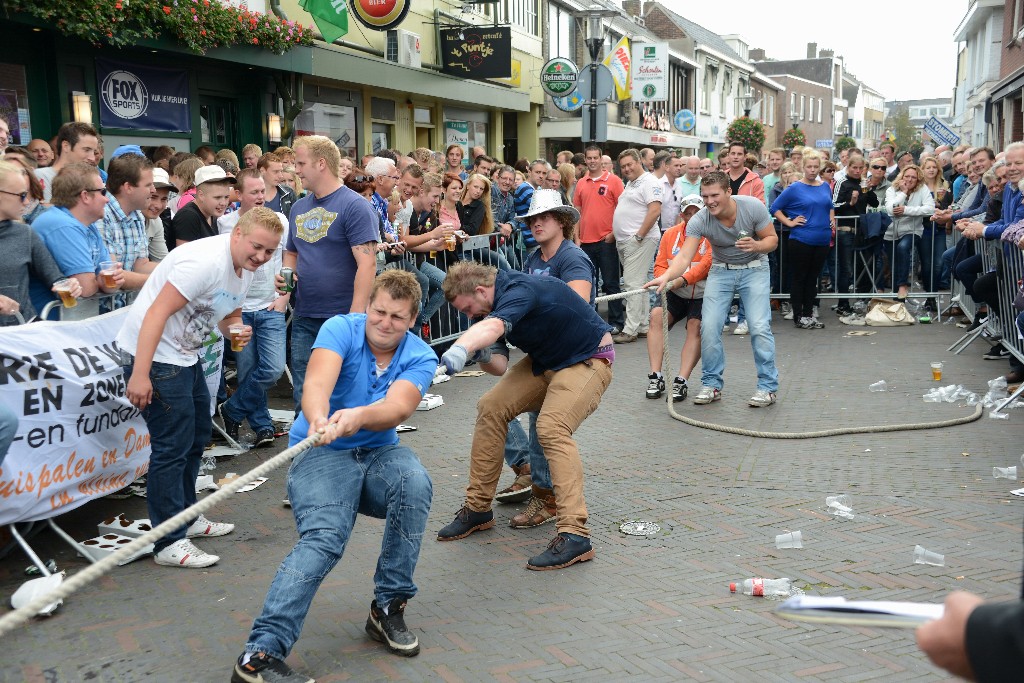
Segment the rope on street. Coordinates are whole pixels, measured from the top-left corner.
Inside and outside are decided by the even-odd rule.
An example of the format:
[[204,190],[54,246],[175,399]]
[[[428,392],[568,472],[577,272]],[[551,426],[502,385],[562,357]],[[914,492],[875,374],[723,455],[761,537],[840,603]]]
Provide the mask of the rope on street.
[[[672,418],[694,427],[754,438],[785,439],[810,439],[855,434],[883,433],[943,428],[971,423],[981,418],[983,414],[983,406],[979,403],[972,414],[940,421],[846,427],[800,432],[783,432],[761,431],[729,426],[696,419],[678,413],[675,409],[670,392],[666,392],[668,412]],[[664,313],[662,317],[663,356],[662,361],[662,374],[666,377],[671,377],[669,358],[667,300],[668,293],[675,283],[673,280],[661,293],[661,303]],[[650,294],[648,289],[639,289],[596,298],[595,302],[605,302],[642,294]]]
[[63,599],[117,567],[119,562],[189,522],[221,502],[252,481],[271,472],[318,443],[320,435],[314,434],[294,446],[283,451],[225,485],[209,496],[177,514],[108,556],[70,577],[54,590],[37,598],[23,607],[0,617],[0,638],[27,622],[45,606]]

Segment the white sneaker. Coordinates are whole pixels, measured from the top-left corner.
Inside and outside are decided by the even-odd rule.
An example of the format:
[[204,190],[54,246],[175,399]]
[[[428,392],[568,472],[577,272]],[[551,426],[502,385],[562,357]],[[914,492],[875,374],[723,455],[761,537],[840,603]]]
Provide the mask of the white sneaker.
[[198,548],[186,538],[178,541],[160,551],[154,555],[154,561],[160,565],[190,568],[203,568],[214,564],[220,560],[219,556],[209,554]]
[[738,323],[732,333],[734,335],[745,335],[749,334],[749,330],[748,323],[745,321]]
[[776,393],[758,389],[749,401],[749,405],[753,407],[765,407],[776,402]]
[[721,399],[721,391],[716,388],[704,385],[693,399],[693,404],[708,404]]
[[188,529],[186,533],[186,538],[203,537],[216,537],[225,535],[231,532],[235,528],[235,524],[212,522],[201,515],[197,519]]

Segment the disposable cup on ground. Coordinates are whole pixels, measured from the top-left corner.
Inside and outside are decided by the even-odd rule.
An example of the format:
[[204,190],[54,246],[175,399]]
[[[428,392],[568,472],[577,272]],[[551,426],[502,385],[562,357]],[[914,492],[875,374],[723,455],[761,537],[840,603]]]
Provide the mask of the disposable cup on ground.
[[993,467],[992,474],[995,479],[1004,478],[1016,481],[1018,479],[1017,468],[1015,465],[1010,467]]
[[887,383],[883,380],[882,380],[872,384],[868,386],[871,392],[884,392],[888,391],[888,387]]
[[917,544],[914,550],[914,563],[941,567],[944,566],[944,555],[928,550]]
[[848,510],[852,509],[850,502],[849,496],[845,494],[839,494],[841,495],[829,496],[826,499],[826,506],[835,509],[843,509]]
[[777,535],[775,539],[777,549],[785,549],[802,548],[802,535],[801,531],[795,531],[789,533]]
[[933,362],[930,364],[932,375],[933,381],[941,381],[942,377],[942,373],[943,365],[941,362]]

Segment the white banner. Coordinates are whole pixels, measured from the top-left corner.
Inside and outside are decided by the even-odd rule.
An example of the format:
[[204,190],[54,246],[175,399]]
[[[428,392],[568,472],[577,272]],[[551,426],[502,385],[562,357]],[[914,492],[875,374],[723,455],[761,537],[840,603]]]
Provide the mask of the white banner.
[[29,325],[0,328],[0,403],[14,412],[19,421],[16,436],[0,469],[0,525],[55,517],[90,500],[120,490],[147,472],[150,457],[149,432],[138,410],[126,400],[120,349],[114,341],[128,309],[81,321],[33,323]]
[[643,43],[633,42],[631,70],[632,92],[632,99],[636,102],[645,102],[666,101],[668,97],[669,48],[667,43]]

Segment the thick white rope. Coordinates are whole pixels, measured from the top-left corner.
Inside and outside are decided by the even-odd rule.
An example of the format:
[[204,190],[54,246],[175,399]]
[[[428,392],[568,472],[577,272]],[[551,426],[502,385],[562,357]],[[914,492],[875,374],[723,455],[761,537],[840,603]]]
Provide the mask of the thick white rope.
[[[682,415],[676,411],[672,400],[671,393],[667,392],[667,405],[669,414],[672,418],[694,427],[756,438],[787,439],[804,439],[819,438],[853,434],[880,433],[942,428],[969,423],[978,420],[983,415],[983,407],[979,404],[971,415],[933,422],[907,423],[887,425],[870,425],[801,432],[776,432],[752,430],[699,420]],[[670,377],[668,315],[667,296],[674,282],[670,282],[661,293],[663,347],[662,372],[665,377]],[[649,295],[649,291],[644,288],[596,298],[596,302],[604,302],[642,294]]]
[[[203,500],[172,517],[113,553],[69,578],[54,590],[37,598],[28,604],[0,618],[0,638],[26,623],[46,606],[63,599],[112,570],[123,560],[212,508],[250,482],[278,468],[303,451],[315,446],[319,440],[319,435],[314,435],[285,450],[224,486]],[[727,426],[689,418],[677,413],[670,394],[666,401],[669,414],[675,419],[695,427],[756,438],[791,439],[807,439],[850,434],[879,433],[939,428],[969,423],[980,418],[984,409],[979,403],[973,415],[934,422],[839,428],[805,432],[764,432]],[[668,315],[662,315],[662,326],[664,343],[663,360],[663,374],[669,377]],[[645,288],[596,298],[598,303],[639,295],[650,295]],[[663,310],[667,311],[668,287],[661,294]]]
[[25,623],[46,606],[63,599],[112,570],[122,561],[212,508],[246,485],[286,463],[300,453],[316,445],[320,436],[314,435],[272,457],[263,463],[225,485],[209,496],[172,517],[113,553],[70,577],[57,588],[14,611],[0,617],[0,638]]

